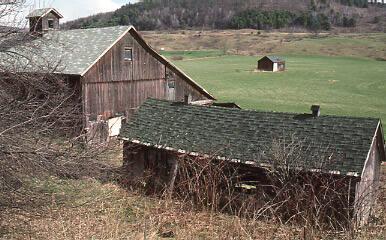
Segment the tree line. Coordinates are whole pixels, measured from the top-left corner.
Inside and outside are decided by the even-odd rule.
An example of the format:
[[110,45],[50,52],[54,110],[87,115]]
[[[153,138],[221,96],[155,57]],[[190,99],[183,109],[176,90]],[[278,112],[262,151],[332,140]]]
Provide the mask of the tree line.
[[175,29],[197,28],[222,29],[238,29],[243,28],[264,29],[277,29],[294,26],[303,27],[312,30],[328,30],[333,26],[352,27],[356,25],[356,20],[355,16],[347,14],[343,14],[333,9],[331,2],[359,7],[367,7],[367,0],[284,0],[280,1],[262,0],[143,0],[137,3],[125,5],[113,12],[95,15],[90,17],[80,19],[66,23],[64,27],[69,29],[80,28],[106,27],[120,25],[133,25],[140,30]]

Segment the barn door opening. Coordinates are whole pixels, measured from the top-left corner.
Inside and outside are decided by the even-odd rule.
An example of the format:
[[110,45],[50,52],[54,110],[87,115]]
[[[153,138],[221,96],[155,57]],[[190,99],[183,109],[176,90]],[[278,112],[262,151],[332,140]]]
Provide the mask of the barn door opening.
[[174,73],[169,70],[167,70],[166,75],[166,96],[167,100],[171,101],[175,101],[176,99],[176,78]]

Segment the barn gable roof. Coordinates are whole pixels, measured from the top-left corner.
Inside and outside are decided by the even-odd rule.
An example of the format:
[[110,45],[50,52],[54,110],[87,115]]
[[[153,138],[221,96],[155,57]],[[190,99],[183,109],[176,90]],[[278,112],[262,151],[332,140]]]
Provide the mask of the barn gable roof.
[[130,122],[124,126],[121,132],[121,138],[124,140],[155,147],[194,154],[216,156],[220,158],[259,166],[263,166],[270,163],[270,151],[275,144],[283,144],[287,146],[294,144],[300,148],[299,154],[305,159],[304,167],[317,170],[322,168],[321,157],[329,170],[337,174],[360,176],[377,128],[380,124],[380,119],[330,116],[322,116],[315,118],[306,114],[298,115],[290,113],[262,112],[247,110],[177,104],[168,101],[149,99],[143,104]]
[[[55,72],[74,75],[81,75],[108,49],[124,34],[128,31],[128,27],[111,27],[107,28],[81,29],[65,31],[51,31],[40,37],[36,37],[32,40],[8,51],[18,53],[9,57],[0,58],[3,66],[20,66],[16,71],[35,72],[44,72],[50,69],[54,66],[56,67]],[[12,62],[2,62],[7,60]]]
[[190,84],[193,87],[210,99],[216,99],[182,71],[159,54],[147,44],[133,26],[116,26],[114,27],[81,29],[62,31],[51,31],[45,34],[41,37],[36,37],[35,39],[16,48],[9,49],[9,52],[18,53],[11,56],[4,54],[0,55],[0,64],[3,66],[9,66],[11,67],[18,66],[19,69],[15,69],[10,71],[35,72],[42,72],[50,70],[54,67],[56,73],[72,75],[77,75],[84,76],[98,60],[129,32],[147,51]]
[[44,8],[40,9],[36,9],[28,14],[26,17],[27,18],[43,17],[52,12],[60,18],[64,18],[63,17],[56,9],[52,8]]

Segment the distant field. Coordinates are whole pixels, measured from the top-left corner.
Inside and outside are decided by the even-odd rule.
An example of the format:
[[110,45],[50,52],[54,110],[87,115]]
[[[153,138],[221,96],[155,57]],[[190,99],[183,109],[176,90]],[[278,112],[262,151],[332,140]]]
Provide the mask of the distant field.
[[321,33],[317,35],[309,33],[295,33],[269,32],[245,29],[245,30],[213,31],[176,31],[168,33],[162,32],[143,32],[145,39],[154,47],[158,50],[163,49],[170,51],[182,51],[186,50],[207,51],[216,50],[230,54],[243,55],[264,55],[268,54],[322,56],[348,56],[361,58],[378,59],[386,59],[386,33],[371,33],[367,34],[349,33],[345,34]]
[[258,57],[229,55],[218,56],[222,51],[191,51],[163,52],[165,56],[170,58],[174,55],[184,56],[184,61],[173,61],[181,68],[215,96],[220,101],[227,101],[239,103],[243,108],[270,111],[295,112],[308,112],[311,104],[320,104],[322,114],[344,115],[382,118],[386,125],[386,61],[378,61],[365,58],[292,55],[284,56],[287,61],[287,71],[279,73],[255,72]]

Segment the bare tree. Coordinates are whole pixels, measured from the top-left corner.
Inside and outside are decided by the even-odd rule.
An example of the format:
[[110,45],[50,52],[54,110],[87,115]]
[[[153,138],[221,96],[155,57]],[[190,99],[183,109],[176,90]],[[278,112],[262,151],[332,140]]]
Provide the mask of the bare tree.
[[0,19],[12,19],[14,26],[4,26],[0,34],[0,172],[0,208],[8,207],[17,208],[30,205],[40,199],[41,195],[35,195],[31,183],[31,178],[40,179],[51,176],[76,178],[84,174],[93,175],[103,167],[96,160],[96,156],[106,149],[98,146],[87,146],[83,145],[82,112],[78,91],[77,83],[61,75],[58,61],[51,62],[47,59],[36,61],[39,57],[39,50],[33,47],[35,36],[30,35],[23,27],[18,27],[17,17],[19,10],[25,6],[25,1],[21,0],[0,5]]

